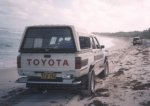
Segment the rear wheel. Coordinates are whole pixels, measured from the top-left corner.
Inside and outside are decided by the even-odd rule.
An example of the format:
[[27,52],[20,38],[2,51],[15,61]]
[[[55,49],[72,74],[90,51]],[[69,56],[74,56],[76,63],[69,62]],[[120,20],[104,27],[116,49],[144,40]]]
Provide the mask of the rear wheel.
[[86,80],[86,82],[85,80],[83,84],[87,86],[86,87],[83,91],[82,89],[82,94],[86,96],[89,96],[95,92],[95,74],[93,70],[92,72],[90,72]]

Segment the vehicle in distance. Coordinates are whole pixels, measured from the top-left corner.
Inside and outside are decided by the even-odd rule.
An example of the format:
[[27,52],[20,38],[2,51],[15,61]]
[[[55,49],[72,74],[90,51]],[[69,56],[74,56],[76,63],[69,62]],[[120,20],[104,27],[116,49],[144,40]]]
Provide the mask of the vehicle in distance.
[[133,45],[139,44],[140,46],[142,43],[142,39],[139,37],[134,37],[133,40]]
[[18,72],[21,77],[16,81],[19,83],[26,83],[26,86],[30,88],[43,88],[48,87],[46,88],[65,87],[73,87],[71,86],[78,88],[86,94],[89,95],[93,93],[95,88],[95,76],[97,75],[101,75],[104,77],[108,75],[109,70],[108,65],[108,61],[107,57],[103,51],[104,45],[100,45],[100,44],[96,36],[79,30],[73,26],[69,25],[53,25],[49,26],[31,26],[27,27],[24,33],[23,39],[21,43],[19,51],[20,53],[18,57],[17,58],[17,62]]

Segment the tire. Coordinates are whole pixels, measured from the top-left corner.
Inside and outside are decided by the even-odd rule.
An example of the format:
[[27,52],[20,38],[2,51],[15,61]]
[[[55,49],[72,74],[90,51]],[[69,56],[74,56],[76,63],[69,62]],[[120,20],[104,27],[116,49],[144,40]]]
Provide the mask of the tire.
[[107,77],[109,74],[109,66],[108,59],[106,59],[104,63],[104,71],[103,69],[102,73],[99,74],[98,77],[102,78],[102,79]]
[[85,96],[89,96],[93,94],[95,91],[95,74],[94,71],[90,72],[86,80],[86,82],[85,80],[83,84],[87,86],[86,87],[83,91],[82,89],[82,94]]

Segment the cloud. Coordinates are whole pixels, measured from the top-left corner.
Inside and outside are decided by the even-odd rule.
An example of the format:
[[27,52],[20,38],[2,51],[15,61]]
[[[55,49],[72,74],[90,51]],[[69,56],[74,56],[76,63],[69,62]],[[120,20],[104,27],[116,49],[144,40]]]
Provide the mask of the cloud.
[[77,26],[82,27],[90,31],[101,31],[99,32],[110,31],[112,32],[117,31],[121,31],[142,30],[149,27],[150,23],[149,16],[150,18],[150,1],[148,0],[62,0],[14,0],[2,0],[0,3],[0,20],[2,20],[2,25],[8,27],[23,27],[27,25],[40,24],[72,24]]

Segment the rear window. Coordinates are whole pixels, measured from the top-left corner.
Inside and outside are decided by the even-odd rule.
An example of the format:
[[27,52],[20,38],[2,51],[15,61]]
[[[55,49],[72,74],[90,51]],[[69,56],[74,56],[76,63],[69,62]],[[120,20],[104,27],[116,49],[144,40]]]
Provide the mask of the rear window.
[[25,35],[20,51],[23,52],[73,52],[77,49],[75,49],[75,44],[74,42],[71,28],[67,27],[31,27],[27,29]]

